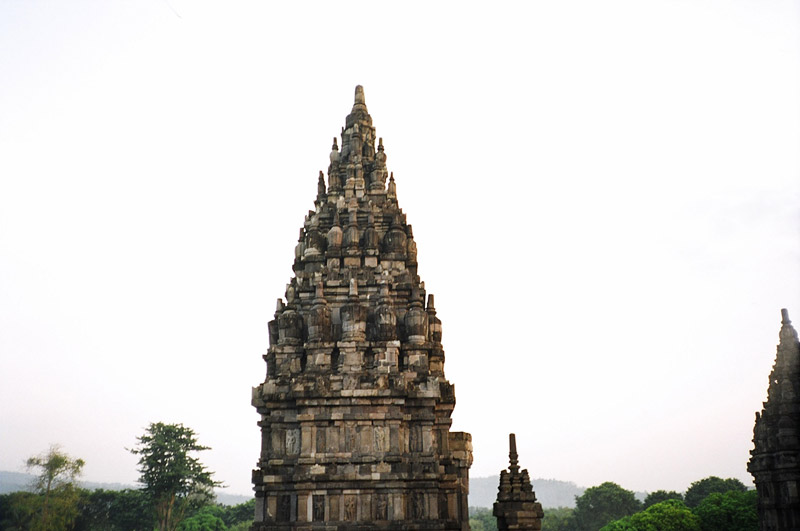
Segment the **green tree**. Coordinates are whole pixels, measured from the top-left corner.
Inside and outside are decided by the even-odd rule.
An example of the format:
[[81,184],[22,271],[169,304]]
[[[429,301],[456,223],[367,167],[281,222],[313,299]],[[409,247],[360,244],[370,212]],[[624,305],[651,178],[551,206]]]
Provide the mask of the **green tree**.
[[232,506],[224,507],[224,512],[222,518],[229,530],[232,526],[243,523],[252,524],[254,519],[255,505],[255,499],[253,498],[246,502]]
[[221,507],[214,505],[208,505],[201,508],[198,512],[182,521],[178,527],[178,531],[227,531],[228,528],[222,518],[224,514],[225,510]]
[[680,493],[675,491],[657,490],[647,495],[644,502],[644,507],[645,509],[651,506],[664,501],[671,500],[678,500],[683,501],[683,495]]
[[694,509],[694,513],[699,517],[702,531],[726,531],[730,530],[745,531],[758,531],[757,492],[753,490],[742,492],[738,490],[730,490],[724,493],[711,493]]
[[653,505],[643,511],[612,522],[603,527],[600,531],[701,531],[700,520],[681,500],[670,499]]
[[576,498],[576,507],[573,514],[575,521],[575,529],[582,531],[597,531],[606,524],[613,521],[635,513],[642,509],[642,504],[635,497],[633,492],[624,489],[615,483],[611,482],[606,482],[601,485],[589,488],[580,496]]
[[469,517],[470,529],[473,531],[497,531],[497,521],[493,514],[491,509],[480,507],[469,507]]
[[33,501],[36,506],[33,511],[30,527],[31,531],[53,531],[65,529],[71,529],[79,512],[79,494],[74,484],[85,463],[82,459],[74,459],[60,450],[59,446],[53,445],[48,451],[36,456],[30,457],[26,462],[27,469],[35,473],[34,489],[39,496],[35,498],[28,498],[25,503]]
[[36,511],[39,506],[40,496],[31,492],[20,491],[7,494],[0,495],[0,529],[10,531],[28,531],[31,527]]
[[693,482],[690,486],[685,495],[685,502],[688,507],[693,508],[697,507],[703,499],[712,493],[723,493],[729,491],[734,491],[745,492],[747,489],[745,485],[737,479],[732,478],[724,479],[715,476],[712,476]]
[[75,525],[75,531],[151,531],[155,524],[154,516],[150,501],[146,493],[137,489],[127,489],[116,491],[99,489],[92,491],[82,491],[80,514]]
[[186,515],[188,508],[201,506],[213,499],[212,488],[222,484],[213,480],[213,472],[209,471],[198,459],[189,454],[210,449],[199,444],[193,430],[180,424],[166,424],[159,422],[150,424],[144,435],[138,438],[138,447],[129,451],[140,456],[139,463],[140,481],[143,485],[143,490],[149,495],[156,513],[156,528],[160,531],[174,531]]
[[572,531],[574,528],[574,522],[573,509],[568,507],[559,507],[557,508],[548,508],[544,510],[544,516],[542,520],[542,531]]

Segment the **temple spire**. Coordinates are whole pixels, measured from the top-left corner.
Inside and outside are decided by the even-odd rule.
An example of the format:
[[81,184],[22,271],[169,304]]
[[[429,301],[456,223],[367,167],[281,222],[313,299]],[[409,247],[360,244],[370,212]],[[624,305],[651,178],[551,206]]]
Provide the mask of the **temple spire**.
[[509,469],[501,471],[497,500],[493,507],[493,513],[497,520],[497,527],[499,531],[537,531],[541,529],[541,520],[544,514],[541,505],[536,499],[527,470],[519,470],[515,433],[509,433]]
[[800,501],[792,494],[796,480],[800,475],[800,344],[796,330],[792,326],[787,309],[781,309],[781,325],[775,361],[769,379],[767,398],[760,413],[756,413],[753,441],[754,445],[748,465],[748,471],[752,474],[758,494],[759,521],[762,529],[800,529]]
[[450,430],[455,398],[454,386],[445,379],[441,326],[431,296],[425,308],[425,285],[418,273],[417,251],[410,225],[396,198],[394,181],[389,199],[386,144],[376,133],[365,102],[364,89],[358,85],[341,133],[330,145],[328,172],[317,175],[315,209],[309,210],[299,234],[290,282],[269,326],[266,379],[253,391],[252,402],[259,414],[262,442],[258,468],[252,476],[256,498],[253,528],[262,531],[401,529],[460,531],[468,528],[468,471],[472,461],[471,435]]
[[355,89],[354,107],[355,106],[360,104],[365,105],[365,101],[364,92],[363,86],[359,85],[357,85]]
[[516,441],[514,433],[509,433],[509,462],[510,464],[509,469],[513,475],[519,472],[518,460],[518,456],[516,446]]

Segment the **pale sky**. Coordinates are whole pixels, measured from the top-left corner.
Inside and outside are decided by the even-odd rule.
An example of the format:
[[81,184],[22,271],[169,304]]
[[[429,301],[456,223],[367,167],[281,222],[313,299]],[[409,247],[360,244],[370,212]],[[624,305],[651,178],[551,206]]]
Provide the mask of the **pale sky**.
[[6,0],[0,11],[0,470],[22,470],[23,460],[55,443],[86,461],[85,480],[135,483],[137,458],[127,452],[150,421],[183,422],[213,449],[201,457],[233,493],[247,494],[259,451],[258,418],[249,391],[264,380],[268,322],[289,280],[297,233],[315,197],[317,179],[360,84],[397,181],[399,201],[415,231],[421,275],[443,321],[447,378],[457,386],[453,429],[473,433],[473,477],[495,474],[507,465],[507,433],[516,431],[521,463],[535,477],[565,479],[587,487],[611,480],[633,490],[682,489],[709,474],[752,482],[746,470],[755,412],[765,398],[783,307],[800,323],[800,3],[775,1],[398,2],[278,3],[171,0],[43,2]]

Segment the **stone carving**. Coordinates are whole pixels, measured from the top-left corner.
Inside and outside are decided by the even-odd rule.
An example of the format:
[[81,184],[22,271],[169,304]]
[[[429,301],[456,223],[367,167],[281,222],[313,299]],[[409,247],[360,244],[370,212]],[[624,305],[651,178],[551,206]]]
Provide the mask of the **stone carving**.
[[797,483],[800,478],[800,398],[794,391],[800,384],[800,344],[797,333],[791,323],[787,309],[781,309],[782,323],[774,366],[769,377],[768,398],[763,404],[763,411],[755,413],[754,447],[747,467],[754,479],[758,495],[759,528],[764,531],[800,529],[800,498],[797,491]]
[[326,452],[327,445],[326,440],[326,428],[322,427],[318,427],[316,431],[316,451],[320,453]]
[[412,518],[417,520],[425,518],[425,511],[424,504],[425,500],[424,493],[420,492],[414,492],[411,497],[412,503]]
[[325,495],[313,495],[312,500],[312,521],[325,521]]
[[322,282],[318,282],[316,289],[313,304],[310,310],[308,320],[308,342],[329,342],[332,338],[332,322],[331,311],[324,296],[324,291]]
[[382,493],[376,495],[375,512],[375,520],[388,520],[388,502],[387,495]]
[[285,494],[278,495],[277,512],[276,519],[280,522],[287,522],[290,520],[291,512],[291,495]]
[[410,427],[409,434],[409,452],[421,452],[423,448],[422,447],[422,435],[420,426],[415,425]]
[[300,450],[300,444],[299,429],[288,429],[286,432],[286,451],[287,455],[295,455],[299,454]]
[[345,495],[344,500],[344,520],[349,521],[355,521],[357,516],[356,495]]
[[374,451],[378,453],[382,453],[386,451],[387,447],[386,427],[378,426],[373,429],[374,447]]
[[385,282],[381,284],[378,305],[375,312],[375,320],[374,337],[376,341],[390,341],[397,338],[397,322],[396,315],[393,309],[389,295],[389,287]]
[[[450,418],[456,401],[452,385],[445,379],[441,323],[418,272],[417,251],[410,225],[397,200],[395,177],[386,168],[387,157],[382,139],[376,135],[361,87],[357,87],[354,104],[339,137],[332,144],[327,177],[318,175],[316,199],[301,228],[292,264],[293,275],[269,325],[266,381],[253,390],[253,403],[261,417],[262,442],[259,463],[252,476],[258,506],[252,531],[285,531],[315,528],[345,531],[379,529],[411,529],[463,531],[468,525],[468,470],[472,460],[470,435],[450,431]],[[275,519],[266,510],[273,507]]]

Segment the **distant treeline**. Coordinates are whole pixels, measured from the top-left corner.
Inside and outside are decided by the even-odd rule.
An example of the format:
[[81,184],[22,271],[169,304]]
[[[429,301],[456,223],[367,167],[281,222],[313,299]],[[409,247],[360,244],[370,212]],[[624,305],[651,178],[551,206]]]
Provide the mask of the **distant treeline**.
[[[21,491],[30,491],[36,478],[34,475],[25,473],[6,471],[0,470],[0,494],[6,494]],[[132,485],[119,483],[104,483],[98,482],[78,481],[78,486],[87,490],[95,490],[118,491],[129,489],[135,489],[140,488],[136,485]],[[216,502],[225,505],[236,505],[247,502],[252,496],[236,494],[232,494],[219,490],[215,490],[215,494]]]

